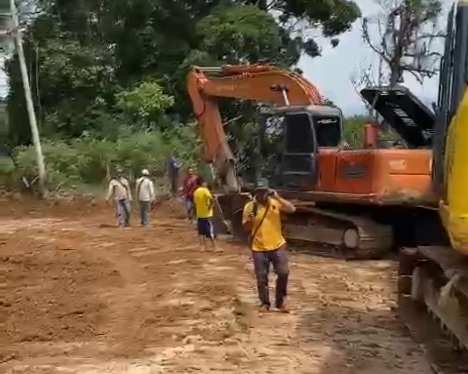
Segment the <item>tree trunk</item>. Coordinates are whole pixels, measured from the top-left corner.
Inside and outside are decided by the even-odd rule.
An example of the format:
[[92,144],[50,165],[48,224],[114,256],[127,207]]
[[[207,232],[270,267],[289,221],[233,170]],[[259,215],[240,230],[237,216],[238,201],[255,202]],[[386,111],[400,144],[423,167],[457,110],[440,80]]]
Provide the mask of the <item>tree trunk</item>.
[[401,72],[399,64],[395,64],[391,66],[390,65],[391,72],[389,84],[390,87],[394,87],[395,86],[399,83],[401,76],[402,72]]

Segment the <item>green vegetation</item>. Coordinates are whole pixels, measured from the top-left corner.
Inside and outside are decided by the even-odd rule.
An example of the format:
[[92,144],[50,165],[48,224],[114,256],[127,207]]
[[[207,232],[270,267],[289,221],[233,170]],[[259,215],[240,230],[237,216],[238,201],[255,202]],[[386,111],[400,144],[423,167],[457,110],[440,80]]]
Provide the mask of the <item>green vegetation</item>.
[[[273,63],[293,68],[303,52],[313,57],[321,54],[321,47],[305,33],[298,33],[295,25],[314,27],[336,47],[339,35],[348,30],[361,13],[352,0],[271,1],[255,0],[99,0],[93,1],[71,0],[36,0],[35,14],[24,33],[24,45],[44,150],[50,190],[79,189],[84,185],[104,183],[113,167],[120,165],[133,175],[142,167],[149,167],[155,175],[163,176],[170,150],[176,148],[184,164],[198,163],[200,159],[200,145],[185,85],[187,71],[193,64],[214,66],[226,64],[255,62],[266,57]],[[29,183],[37,180],[30,133],[17,57],[15,54],[5,65],[10,84],[10,90],[6,103],[8,119],[3,109],[0,116],[0,140],[12,154],[15,164],[6,156],[4,164],[0,162],[1,184],[11,186],[24,176]],[[257,107],[252,102],[221,102],[222,111],[228,134],[237,139],[233,147],[241,160],[248,160]],[[345,136],[349,143],[357,147],[360,142],[360,126],[365,120],[359,116],[347,121]]]

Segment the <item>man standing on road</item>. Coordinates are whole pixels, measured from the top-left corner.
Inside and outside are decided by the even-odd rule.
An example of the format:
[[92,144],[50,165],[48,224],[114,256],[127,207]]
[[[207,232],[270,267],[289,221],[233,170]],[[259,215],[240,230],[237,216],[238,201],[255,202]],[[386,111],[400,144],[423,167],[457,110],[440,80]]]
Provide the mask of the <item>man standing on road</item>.
[[182,182],[183,186],[183,195],[186,206],[187,212],[188,220],[192,221],[195,217],[194,210],[194,193],[197,186],[197,177],[194,173],[193,168],[189,168],[185,177]]
[[109,199],[113,198],[116,208],[117,222],[119,227],[126,227],[130,226],[130,217],[132,196],[129,181],[124,177],[122,169],[118,169],[116,175],[111,180],[109,184],[107,198],[106,196],[106,201],[109,201]]
[[173,197],[177,196],[179,185],[179,173],[181,166],[176,156],[176,152],[174,149],[169,160],[168,170],[169,180],[170,178],[171,191],[172,197]]
[[207,186],[207,184],[202,177],[197,177],[197,187],[194,193],[194,199],[197,222],[197,232],[198,230],[199,241],[202,251],[206,250],[206,239],[210,240],[213,246],[214,251],[218,251],[216,245],[213,221],[214,211],[213,207],[214,203],[213,197]]
[[285,301],[287,294],[287,289],[289,273],[288,255],[286,249],[286,241],[282,234],[281,216],[281,212],[290,213],[294,213],[296,209],[292,203],[280,197],[277,192],[268,188],[266,182],[258,183],[254,193],[253,201],[247,203],[243,211],[243,224],[246,231],[250,233],[250,244],[257,283],[258,294],[261,304],[260,309],[267,312],[271,306],[269,297],[268,276],[271,263],[277,276],[276,283],[276,289],[275,306],[280,312],[288,313]]
[[149,179],[149,172],[147,169],[143,169],[141,173],[141,177],[137,179],[136,184],[136,195],[139,203],[140,213],[140,221],[142,226],[146,226],[149,224],[150,220],[151,205],[155,200],[155,195],[154,186],[153,182]]

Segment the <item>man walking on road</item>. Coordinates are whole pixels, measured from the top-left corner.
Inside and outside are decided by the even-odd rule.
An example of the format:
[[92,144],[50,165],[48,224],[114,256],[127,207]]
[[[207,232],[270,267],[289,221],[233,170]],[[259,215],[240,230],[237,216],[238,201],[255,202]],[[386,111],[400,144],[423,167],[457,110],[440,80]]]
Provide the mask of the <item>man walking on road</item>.
[[181,166],[176,156],[176,151],[174,150],[169,160],[168,171],[168,173],[170,181],[172,197],[173,197],[177,196],[179,185],[179,173]]
[[207,186],[207,184],[202,177],[197,177],[197,187],[194,193],[194,199],[197,222],[197,228],[201,249],[206,251],[206,239],[210,240],[215,251],[217,251],[217,247],[216,245],[213,221],[214,211],[213,207],[214,203],[213,197]]
[[130,217],[132,196],[129,182],[123,175],[123,170],[118,168],[116,175],[111,180],[109,184],[106,200],[107,201],[112,198],[114,200],[116,208],[117,222],[119,227],[126,227],[130,226]]
[[183,180],[183,195],[186,206],[188,219],[191,221],[195,218],[194,209],[194,193],[197,186],[197,177],[194,173],[193,168],[188,168],[187,174]]
[[287,294],[287,289],[289,273],[288,255],[286,249],[286,241],[282,234],[281,213],[294,213],[296,209],[292,203],[280,197],[277,192],[268,188],[266,183],[258,183],[254,193],[253,201],[247,203],[243,211],[243,223],[244,227],[250,234],[250,244],[257,283],[258,295],[261,303],[260,307],[262,311],[268,311],[271,305],[269,296],[268,277],[271,263],[277,276],[276,283],[276,289],[275,306],[280,312],[288,313],[285,301]]
[[143,169],[141,173],[141,177],[137,179],[136,184],[136,195],[139,203],[140,215],[140,221],[142,226],[146,226],[149,224],[150,220],[151,205],[155,200],[155,195],[154,186],[153,182],[149,179],[149,172],[147,169]]

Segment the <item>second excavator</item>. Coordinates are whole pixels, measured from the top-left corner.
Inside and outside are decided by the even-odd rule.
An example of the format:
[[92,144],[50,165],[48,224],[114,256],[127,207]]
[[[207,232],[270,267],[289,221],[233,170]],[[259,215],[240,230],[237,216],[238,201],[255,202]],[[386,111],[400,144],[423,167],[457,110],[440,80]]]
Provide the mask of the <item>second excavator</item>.
[[434,120],[434,115],[403,89],[376,89],[362,93],[376,97],[383,115],[392,116],[391,121],[400,123],[401,135],[408,134],[405,149],[373,149],[375,134],[373,126],[365,126],[366,144],[359,150],[346,150],[343,145],[343,117],[340,108],[326,105],[317,89],[300,74],[265,63],[218,67],[194,67],[188,74],[187,88],[200,129],[206,161],[211,164],[225,187],[225,192],[217,198],[224,216],[230,223],[235,235],[239,230],[242,208],[248,197],[239,190],[248,191],[248,185],[241,183],[236,172],[236,162],[227,140],[218,104],[220,98],[244,99],[270,104],[269,108],[262,111],[259,127],[257,168],[256,175],[269,180],[270,185],[295,203],[298,211],[284,222],[284,236],[299,242],[318,242],[327,246],[326,253],[353,258],[378,258],[396,245],[420,244],[421,234],[412,230],[410,222],[416,219],[422,223],[419,231],[431,231],[431,226],[439,223],[423,206],[435,206],[431,188],[431,139],[414,123],[424,117],[426,123]]
[[[449,334],[454,337],[459,346],[468,349],[468,201],[466,194],[468,183],[468,104],[468,1],[464,0],[453,6],[448,16],[448,22],[444,56],[442,60],[439,81],[439,95],[436,125],[434,129],[432,182],[434,191],[438,197],[438,209],[433,213],[441,216],[440,225],[433,230],[446,234],[446,240],[442,245],[430,242],[426,244],[404,248],[400,251],[399,278],[398,284],[399,300],[402,305],[415,304],[426,306],[431,315],[435,317]],[[413,225],[418,226],[417,220]],[[419,312],[420,308],[414,308]]]

